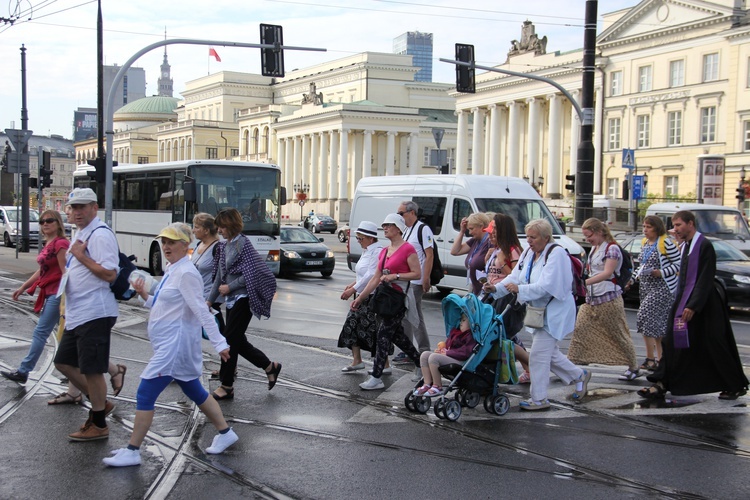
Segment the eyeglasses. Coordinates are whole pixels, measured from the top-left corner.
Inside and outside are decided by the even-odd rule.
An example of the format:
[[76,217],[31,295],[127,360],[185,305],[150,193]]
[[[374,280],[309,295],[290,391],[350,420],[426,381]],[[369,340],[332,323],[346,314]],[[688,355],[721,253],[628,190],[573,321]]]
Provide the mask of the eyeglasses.
[[47,218],[45,219],[39,219],[39,223],[42,224],[51,224],[58,221],[54,218]]
[[397,212],[398,215],[403,217],[404,214],[411,212],[411,210],[404,210],[406,211],[401,211]]
[[364,239],[365,238],[361,236],[357,236],[354,238],[358,241],[363,241]]
[[388,223],[384,223],[383,225],[382,223],[382,228],[385,229],[389,228],[390,227],[394,227],[395,225],[396,224]]

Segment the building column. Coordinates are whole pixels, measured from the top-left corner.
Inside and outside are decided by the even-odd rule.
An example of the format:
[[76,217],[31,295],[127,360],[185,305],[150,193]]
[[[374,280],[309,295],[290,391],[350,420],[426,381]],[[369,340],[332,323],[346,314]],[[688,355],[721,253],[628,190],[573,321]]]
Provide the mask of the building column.
[[457,132],[456,161],[456,174],[465,174],[468,170],[468,146],[467,142],[468,130],[468,116],[466,112],[462,110],[458,110],[456,113],[458,117]]
[[527,130],[527,142],[528,146],[527,161],[527,175],[531,184],[536,184],[538,176],[542,174],[539,151],[540,133],[540,103],[538,99],[534,98],[529,98],[526,100],[528,107],[529,118]]
[[285,147],[283,139],[276,137],[276,146],[277,148],[276,163],[281,169],[284,174],[286,172],[285,157]]
[[301,157],[301,153],[302,151],[300,137],[296,135],[293,139],[293,156],[294,168],[293,183],[298,183],[302,180]]
[[602,193],[602,166],[601,162],[602,158],[602,138],[603,132],[602,128],[603,124],[603,101],[604,99],[602,87],[596,87],[595,92],[594,131],[593,144],[596,152],[594,156],[594,178],[593,193]]
[[520,157],[519,151],[520,131],[520,104],[516,102],[512,101],[505,104],[509,108],[508,141],[508,168],[507,175],[510,177],[520,177],[520,167],[519,163]]
[[483,108],[477,108],[472,108],[473,118],[472,143],[472,175],[483,174],[484,132],[484,118],[485,112]]
[[409,136],[410,140],[409,145],[409,160],[408,173],[411,175],[416,175],[418,172],[418,161],[420,157],[419,146],[419,141],[418,143],[419,135],[417,132],[411,132]]
[[548,161],[546,177],[547,195],[553,199],[559,199],[561,196],[561,161],[562,151],[561,147],[562,143],[562,107],[561,98],[553,94],[546,96],[550,103],[549,130]]
[[361,135],[357,132],[351,132],[351,137],[353,144],[351,158],[352,163],[350,173],[348,195],[349,199],[353,199],[354,195],[354,192],[359,181],[362,177],[363,163],[363,152],[362,154],[364,140],[363,135]]
[[331,137],[330,142],[330,156],[329,191],[329,199],[333,200],[336,199],[337,191],[337,184],[339,165],[339,153],[340,149],[339,144],[339,135],[337,130],[330,130]]
[[[301,141],[301,176],[300,181],[311,186],[312,184],[312,177],[310,163],[310,137],[307,133],[300,137]],[[308,198],[312,198],[311,192],[308,190]]]
[[398,133],[394,131],[387,131],[386,160],[386,175],[391,176],[395,175],[395,135]]
[[372,142],[373,130],[365,130],[363,138],[362,168],[362,173],[361,178],[365,178],[372,175]]
[[316,133],[310,134],[311,149],[310,158],[311,166],[310,189],[310,198],[316,200],[320,199],[320,193],[318,180],[320,175],[319,160],[320,152],[319,154],[320,144]]
[[[578,148],[580,141],[580,131],[581,123],[576,112],[574,107],[571,104],[571,116],[570,153],[569,157],[570,161],[569,170],[569,174],[575,174],[577,169],[577,160]],[[577,90],[571,92],[573,99],[578,100],[579,91]]]
[[340,159],[339,172],[338,195],[338,200],[344,200],[348,199],[347,191],[348,181],[347,183],[348,173],[348,141],[349,133],[348,129],[339,129],[340,139]]
[[294,180],[293,179],[294,173],[293,150],[293,138],[288,137],[284,139],[285,147],[285,187],[287,188],[288,192],[292,192]]
[[318,134],[320,137],[320,161],[319,168],[320,166],[319,187],[319,199],[323,200],[328,199],[331,197],[328,184],[328,170],[329,162],[328,139],[328,132],[322,132]]
[[489,105],[490,115],[489,136],[488,140],[489,144],[488,173],[491,175],[500,175],[500,159],[501,145],[500,128],[501,108],[496,104]]

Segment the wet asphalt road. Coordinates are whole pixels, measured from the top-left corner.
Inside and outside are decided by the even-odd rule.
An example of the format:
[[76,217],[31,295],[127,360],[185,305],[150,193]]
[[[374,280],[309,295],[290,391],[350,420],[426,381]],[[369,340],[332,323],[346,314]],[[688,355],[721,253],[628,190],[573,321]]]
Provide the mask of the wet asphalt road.
[[[510,411],[502,417],[487,413],[480,402],[475,409],[465,408],[456,423],[437,418],[431,408],[425,415],[405,410],[403,399],[412,386],[410,370],[398,368],[385,378],[385,391],[363,392],[357,385],[367,377],[363,372],[343,374],[338,370],[349,361],[348,352],[335,347],[347,305],[337,297],[353,275],[341,261],[331,279],[310,275],[280,281],[271,321],[250,322],[249,340],[284,365],[278,385],[269,393],[264,375],[241,359],[235,399],[220,404],[241,440],[223,455],[210,456],[203,453],[215,433],[174,384],[160,398],[153,427],[144,445],[142,466],[111,471],[100,463],[109,450],[125,445],[133,424],[137,379],[151,353],[146,336],[146,311],[124,304],[113,337],[112,360],[128,365],[127,379],[110,422],[110,440],[91,443],[69,443],[66,437],[86,419],[86,408],[79,405],[51,407],[44,401],[63,390],[51,361],[54,346],[52,340],[26,386],[0,379],[0,446],[6,459],[0,463],[0,498],[239,498],[532,498],[552,495],[556,498],[749,498],[750,490],[744,478],[750,456],[747,397],[733,401],[720,401],[713,395],[687,397],[657,404],[644,403],[634,392],[647,383],[643,377],[630,384],[616,380],[625,367],[592,367],[591,397],[578,406],[568,398],[572,388],[553,381],[550,394],[554,406],[548,413],[520,414],[517,403],[527,395],[528,386],[503,386],[511,401]],[[0,368],[14,369],[25,354],[34,324],[29,301],[10,303],[10,291],[35,268],[32,254],[15,261],[13,249],[0,248]],[[444,336],[438,294],[428,294],[425,310],[433,343]],[[748,317],[734,314],[734,325],[744,364],[750,359]],[[205,342],[205,382],[212,390],[218,383],[207,378],[218,357]],[[344,249],[329,234],[324,237],[336,251]],[[643,357],[643,341],[634,335],[639,358]],[[634,313],[627,314],[634,329]]]

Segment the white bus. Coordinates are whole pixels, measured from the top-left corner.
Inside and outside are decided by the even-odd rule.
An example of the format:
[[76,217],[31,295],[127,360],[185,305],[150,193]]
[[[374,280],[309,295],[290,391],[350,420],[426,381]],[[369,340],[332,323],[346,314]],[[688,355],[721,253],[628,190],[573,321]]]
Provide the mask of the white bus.
[[[186,160],[151,164],[118,166],[113,168],[113,206],[112,221],[121,251],[127,255],[134,255],[136,266],[147,269],[152,275],[162,275],[164,260],[159,241],[154,239],[161,229],[173,222],[183,222],[191,225],[193,217],[198,211],[216,215],[219,210],[226,207],[235,207],[243,214],[244,232],[275,274],[279,272],[279,226],[281,206],[286,203],[286,190],[281,185],[280,167],[270,164],[213,160]],[[96,191],[96,181],[91,178],[94,168],[80,165],[74,176],[74,187],[90,187]],[[100,200],[99,206],[102,210],[105,204]]]

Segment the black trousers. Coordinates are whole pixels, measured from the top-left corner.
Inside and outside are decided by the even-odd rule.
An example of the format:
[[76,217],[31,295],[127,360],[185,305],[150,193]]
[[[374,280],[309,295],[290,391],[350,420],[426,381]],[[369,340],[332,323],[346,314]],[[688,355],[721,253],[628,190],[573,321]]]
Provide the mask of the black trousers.
[[255,347],[247,340],[246,331],[252,316],[247,298],[240,298],[231,309],[227,309],[226,325],[223,333],[230,347],[230,358],[227,362],[222,361],[220,371],[221,384],[226,387],[233,386],[238,357],[241,356],[257,367],[265,370],[271,363],[268,357],[261,351]]

